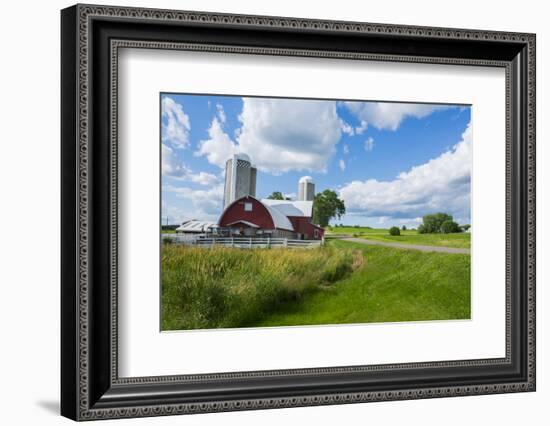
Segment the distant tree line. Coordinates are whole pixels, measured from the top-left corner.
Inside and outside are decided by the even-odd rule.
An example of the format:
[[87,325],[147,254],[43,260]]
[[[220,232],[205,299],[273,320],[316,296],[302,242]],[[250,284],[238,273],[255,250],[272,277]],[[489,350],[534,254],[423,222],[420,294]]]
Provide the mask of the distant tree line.
[[420,234],[435,233],[442,233],[446,234],[451,233],[458,233],[466,231],[470,228],[470,224],[461,226],[453,220],[453,216],[449,214],[440,212],[441,213],[430,214],[423,216],[423,223],[418,227],[418,231]]
[[358,228],[365,229],[373,229],[372,227],[368,226],[363,226],[355,224],[356,225],[345,225],[341,223],[336,223],[338,224],[330,225],[329,224],[329,228],[335,228],[342,227],[351,228],[355,228],[360,229]]

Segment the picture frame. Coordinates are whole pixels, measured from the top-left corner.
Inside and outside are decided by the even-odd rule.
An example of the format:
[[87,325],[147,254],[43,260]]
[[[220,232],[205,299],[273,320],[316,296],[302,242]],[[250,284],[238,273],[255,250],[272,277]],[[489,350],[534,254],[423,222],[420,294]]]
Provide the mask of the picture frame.
[[[535,54],[536,38],[534,34],[256,16],[89,5],[78,4],[61,11],[61,99],[62,103],[61,136],[62,251],[61,280],[61,414],[73,420],[86,420],[258,409],[535,391]],[[506,357],[500,358],[366,365],[328,365],[322,368],[285,369],[242,372],[213,371],[207,374],[136,377],[119,377],[117,263],[118,258],[117,183],[117,90],[121,76],[117,74],[117,50],[126,47],[141,49],[179,49],[265,55],[275,58],[287,55],[337,59],[497,67],[506,70],[506,343]]]

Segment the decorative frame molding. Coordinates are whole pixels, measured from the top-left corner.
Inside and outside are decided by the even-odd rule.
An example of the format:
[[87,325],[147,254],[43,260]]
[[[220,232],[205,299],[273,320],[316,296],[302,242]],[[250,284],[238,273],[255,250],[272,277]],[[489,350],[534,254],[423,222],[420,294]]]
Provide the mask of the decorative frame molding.
[[[254,16],[115,7],[77,5],[62,11],[62,414],[76,420],[175,414],[455,396],[535,390],[535,38],[533,34]],[[506,358],[424,363],[339,367],[178,376],[119,378],[117,364],[117,125],[118,49],[123,47],[227,52],[240,54],[287,55],[362,60],[430,63],[503,67],[506,71],[506,205]],[[464,375],[490,366],[503,369],[503,377],[473,381],[466,385],[454,385],[444,374],[455,370],[464,371]],[[435,386],[403,385],[399,375],[411,370],[432,372]],[[239,44],[213,43],[201,30],[214,27],[234,35]],[[316,46],[300,47],[300,35],[313,33],[333,41],[334,50]],[[398,384],[377,388],[374,382],[358,383],[379,372],[395,375]],[[375,40],[363,52],[348,48],[335,38],[343,35],[349,40]],[[270,34],[270,46],[255,46],[247,42],[247,31]],[[419,46],[417,56],[388,50],[388,42]],[[224,392],[223,386],[236,379],[248,380],[251,386],[236,393]],[[349,384],[336,391],[328,391],[330,382],[336,376],[349,378]],[[319,382],[315,390],[295,390],[300,381],[308,377]],[[179,40],[169,28],[189,29],[188,40]],[[455,47],[450,56],[436,55],[438,44]],[[158,34],[159,41],[139,39],[140,31]],[[169,398],[165,392],[169,389],[182,389],[181,395]],[[201,388],[195,395],[183,392],[187,385]],[[125,30],[128,23],[139,24],[141,30]],[[259,388],[270,397],[254,397]],[[109,254],[107,258],[100,257],[99,247]],[[467,54],[463,46],[477,48]],[[297,47],[286,36],[298,39]],[[287,387],[281,391],[281,380]]]

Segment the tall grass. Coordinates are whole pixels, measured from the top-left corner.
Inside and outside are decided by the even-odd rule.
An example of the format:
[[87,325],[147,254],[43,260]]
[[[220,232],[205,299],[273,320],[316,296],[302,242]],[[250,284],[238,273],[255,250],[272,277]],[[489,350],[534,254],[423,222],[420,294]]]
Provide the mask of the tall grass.
[[175,245],[162,245],[162,330],[171,330],[240,327],[255,323],[284,303],[299,300],[307,293],[318,290],[350,274],[353,269],[362,264],[361,252],[324,247],[312,249],[262,249],[246,250],[221,247],[203,248]]

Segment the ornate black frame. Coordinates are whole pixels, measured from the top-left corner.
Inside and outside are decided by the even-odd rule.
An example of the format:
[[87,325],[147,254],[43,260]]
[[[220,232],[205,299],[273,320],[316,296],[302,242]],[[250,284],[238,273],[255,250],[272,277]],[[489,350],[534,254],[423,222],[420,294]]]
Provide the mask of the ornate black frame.
[[[173,414],[454,396],[535,390],[535,35],[527,34],[254,16],[83,5],[77,5],[61,11],[62,85],[62,185],[61,386],[61,414],[75,420],[165,415]],[[506,69],[507,137],[507,201],[506,224],[507,335],[506,358],[442,362],[364,366],[344,366],[315,369],[262,371],[185,376],[119,378],[117,371],[117,231],[116,212],[117,190],[117,51],[122,47],[216,51],[273,55],[294,55],[350,59],[494,66]]]

